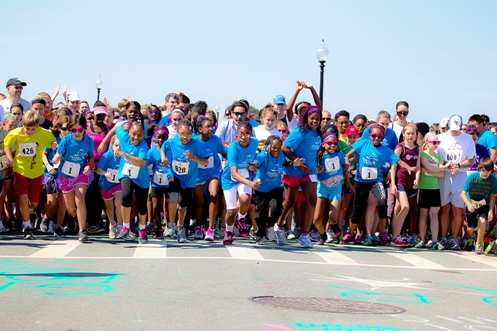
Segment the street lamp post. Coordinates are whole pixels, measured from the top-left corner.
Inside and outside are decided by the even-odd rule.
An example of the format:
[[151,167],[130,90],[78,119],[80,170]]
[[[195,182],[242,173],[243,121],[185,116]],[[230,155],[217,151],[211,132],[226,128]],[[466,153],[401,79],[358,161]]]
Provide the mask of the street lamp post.
[[323,39],[318,49],[316,54],[318,59],[318,61],[320,64],[320,91],[319,95],[321,102],[322,106],[323,104],[323,97],[324,77],[324,72],[325,62],[327,61],[329,52],[328,53],[328,49],[325,46],[324,39]]
[[101,79],[100,74],[95,84],[97,91],[97,101],[101,100],[100,99],[100,90],[102,89],[103,85],[103,81]]

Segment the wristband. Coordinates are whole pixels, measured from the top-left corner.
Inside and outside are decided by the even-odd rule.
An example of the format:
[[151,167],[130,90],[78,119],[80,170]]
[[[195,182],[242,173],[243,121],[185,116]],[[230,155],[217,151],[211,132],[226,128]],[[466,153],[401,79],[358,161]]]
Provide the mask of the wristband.
[[458,168],[462,168],[461,167],[460,163],[457,164]]
[[94,163],[90,162],[89,162],[85,165],[88,166],[89,166],[92,171],[94,168]]

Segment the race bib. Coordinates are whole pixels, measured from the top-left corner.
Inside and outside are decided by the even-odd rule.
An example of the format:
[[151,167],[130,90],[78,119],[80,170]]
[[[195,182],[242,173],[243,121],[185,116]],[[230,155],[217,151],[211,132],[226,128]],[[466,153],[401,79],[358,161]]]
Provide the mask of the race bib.
[[486,205],[486,200],[484,199],[477,201],[476,201],[472,199],[470,201],[474,208],[477,209],[478,209]]
[[453,161],[458,161],[459,159],[459,154],[455,153],[452,153],[448,152],[447,155],[447,160],[448,162]]
[[0,171],[3,170],[7,168],[7,164],[8,160],[6,156],[5,155],[1,157],[0,158]]
[[19,151],[21,156],[27,157],[34,156],[36,153],[36,143],[32,142],[34,143],[28,143],[20,144]]
[[173,160],[172,165],[173,171],[178,175],[184,175],[188,174],[189,168],[189,162],[185,161],[183,161]]
[[378,173],[377,168],[366,167],[362,167],[362,171],[361,169],[362,175],[362,179],[369,180],[376,180],[378,175]]
[[58,169],[60,165],[60,162],[57,163],[52,166],[56,169]]
[[339,170],[340,168],[340,162],[338,157],[336,156],[334,157],[325,159],[325,162],[326,172],[335,172]]
[[205,166],[200,166],[201,168],[206,169],[212,169],[214,166],[214,156],[210,156],[208,159],[208,165],[204,167]]
[[[238,169],[237,171],[240,175],[246,179],[248,179],[250,176],[248,169]],[[236,181],[232,176],[231,179],[232,181]]]
[[314,174],[312,174],[308,176],[311,182],[317,182],[317,176]]
[[130,178],[134,179],[138,178],[139,169],[141,168],[129,163],[125,163],[122,170],[123,174],[129,177]]
[[111,183],[119,183],[118,176],[118,171],[117,169],[113,169],[109,168],[108,167],[107,172],[111,174],[111,179],[109,180],[110,179],[107,180]]
[[155,172],[153,179],[153,182],[158,185],[165,186],[163,185],[168,185],[168,183],[167,174],[164,174],[159,172]]
[[73,177],[78,177],[80,170],[80,164],[75,163],[67,161],[63,163],[62,169],[62,173],[68,176]]

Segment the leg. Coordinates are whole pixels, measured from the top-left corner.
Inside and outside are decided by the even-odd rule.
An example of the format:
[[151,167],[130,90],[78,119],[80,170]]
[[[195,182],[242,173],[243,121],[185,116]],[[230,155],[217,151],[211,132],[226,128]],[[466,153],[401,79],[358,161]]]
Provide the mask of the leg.
[[398,214],[394,214],[392,221],[392,234],[395,238],[396,237],[400,236],[403,225],[408,212],[409,212],[409,202],[406,191],[401,191],[396,195],[397,199],[397,205],[398,203],[400,209]]
[[446,238],[448,234],[449,230],[450,221],[449,218],[449,214],[451,209],[451,205],[452,204],[448,203],[447,204],[442,206],[440,210],[440,220],[441,236],[442,238]]
[[[426,242],[427,222],[429,208],[421,208],[420,211],[419,230],[421,241]],[[436,238],[436,234],[432,232],[433,237]],[[430,221],[433,222],[433,220]],[[430,210],[431,212],[431,207]],[[438,223],[437,226],[438,228]]]
[[85,201],[86,192],[88,187],[88,185],[83,184],[79,184],[75,186],[74,190],[75,200],[77,211],[78,224],[79,226],[80,231],[82,231],[86,229],[87,211]]
[[331,202],[327,199],[323,197],[318,197],[314,215],[314,223],[316,227],[316,228],[321,235],[325,235],[326,225],[328,221],[328,212],[329,208],[328,206]]
[[209,229],[214,230],[216,220],[216,216],[218,211],[218,199],[219,179],[217,178],[211,178],[211,179],[207,181],[208,185],[210,202],[209,203]]
[[285,222],[285,220],[294,206],[298,193],[299,188],[297,187],[291,187],[285,184],[285,193],[286,199],[284,203],[283,204],[283,210],[281,215],[277,222],[279,228],[282,228]]
[[301,185],[303,193],[305,197],[304,206],[302,232],[309,232],[312,224],[312,218],[313,218],[317,201],[317,182],[302,182]]

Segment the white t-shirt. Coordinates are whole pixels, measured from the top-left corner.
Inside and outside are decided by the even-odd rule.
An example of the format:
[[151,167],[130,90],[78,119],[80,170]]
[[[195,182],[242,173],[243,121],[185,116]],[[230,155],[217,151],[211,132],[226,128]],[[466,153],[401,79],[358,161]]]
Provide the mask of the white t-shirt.
[[263,125],[259,125],[252,130],[254,130],[256,139],[260,141],[265,140],[269,137],[269,136],[274,135],[280,138],[281,138],[282,134],[276,129],[274,128],[270,131],[266,130]]
[[442,156],[445,162],[451,162],[460,163],[468,159],[473,159],[476,155],[475,145],[472,137],[462,132],[457,136],[451,136],[449,131],[444,133],[437,136],[440,142],[438,149],[438,153]]
[[292,131],[298,127],[298,121],[295,115],[294,115],[291,122],[288,121],[288,117],[286,117],[287,122],[287,126],[290,132],[291,131]]
[[390,127],[395,133],[397,137],[397,139],[400,139],[400,134],[402,133],[403,127],[397,124],[396,122],[392,122],[390,125]]
[[[0,101],[0,106],[4,109],[2,110],[4,111],[0,110],[0,118],[4,116],[3,115],[11,113],[10,108],[13,102],[8,99],[10,98],[6,98],[6,99]],[[23,113],[24,113],[30,109],[31,108],[31,104],[30,102],[26,100],[21,98],[19,102],[23,107],[24,108]]]

